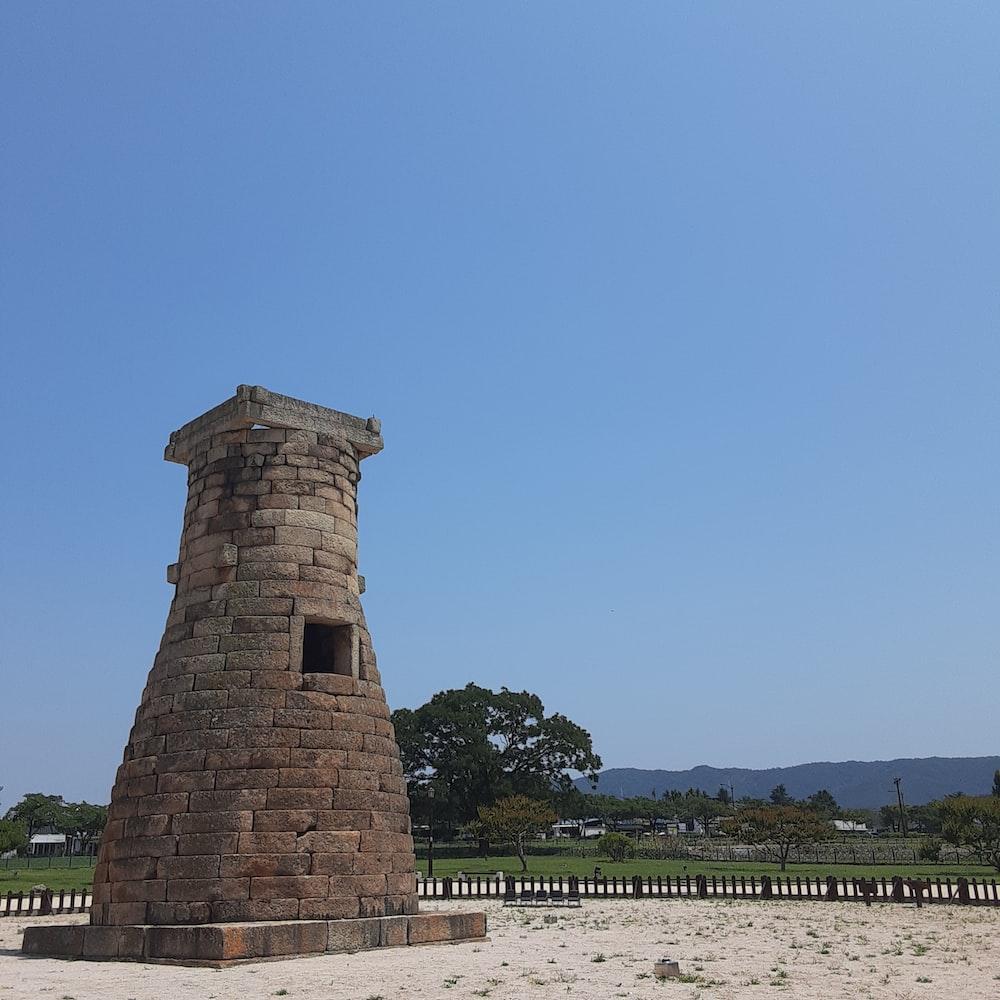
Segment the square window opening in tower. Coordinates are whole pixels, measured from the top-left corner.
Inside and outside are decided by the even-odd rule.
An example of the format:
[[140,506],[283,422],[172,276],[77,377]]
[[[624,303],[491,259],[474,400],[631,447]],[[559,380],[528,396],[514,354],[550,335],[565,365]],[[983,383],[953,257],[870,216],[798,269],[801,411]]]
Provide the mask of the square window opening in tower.
[[304,626],[303,641],[302,672],[311,673],[330,673],[348,676],[355,676],[354,664],[352,626],[348,624],[336,625],[306,622]]

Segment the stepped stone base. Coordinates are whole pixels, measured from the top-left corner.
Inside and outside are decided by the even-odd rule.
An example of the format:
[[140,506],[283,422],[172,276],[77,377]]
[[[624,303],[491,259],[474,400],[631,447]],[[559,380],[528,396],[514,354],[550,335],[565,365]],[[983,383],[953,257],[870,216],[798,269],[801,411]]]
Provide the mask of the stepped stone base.
[[486,933],[486,915],[482,912],[463,913],[429,913],[399,916],[330,920],[303,920],[272,922],[242,922],[198,925],[139,925],[125,926],[49,925],[25,928],[22,950],[24,955],[107,961],[127,961],[217,967],[239,963],[329,953],[343,953],[386,947],[482,940]]

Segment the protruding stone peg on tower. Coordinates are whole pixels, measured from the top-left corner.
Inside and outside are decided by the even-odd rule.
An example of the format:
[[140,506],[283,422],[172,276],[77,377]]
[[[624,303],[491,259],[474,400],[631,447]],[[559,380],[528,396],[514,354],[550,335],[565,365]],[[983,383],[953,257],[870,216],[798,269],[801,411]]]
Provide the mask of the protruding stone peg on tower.
[[[115,783],[95,873],[94,892],[85,956],[225,961],[319,950],[348,939],[362,946],[483,936],[483,914],[455,915],[447,920],[418,915],[414,856],[403,770],[361,603],[363,580],[357,573],[357,493],[361,461],[383,449],[379,423],[243,384],[233,397],[172,433],[164,458],[188,466],[188,492],[178,560],[166,572],[176,587],[162,640],[148,677]],[[202,925],[256,922],[255,934],[209,935]],[[66,947],[35,927],[25,936],[25,950]],[[128,947],[109,928],[131,928]],[[305,930],[300,922],[318,922],[324,930]]]

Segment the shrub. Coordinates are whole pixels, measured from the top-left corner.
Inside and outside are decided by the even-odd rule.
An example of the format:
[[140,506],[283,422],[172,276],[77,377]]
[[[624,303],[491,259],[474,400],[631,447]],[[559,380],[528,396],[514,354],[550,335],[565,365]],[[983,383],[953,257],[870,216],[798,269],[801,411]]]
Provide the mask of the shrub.
[[613,862],[621,862],[633,858],[635,854],[635,845],[631,839],[620,833],[608,833],[599,838],[597,845],[601,853],[606,855]]
[[637,847],[636,856],[640,858],[654,860],[677,859],[686,859],[690,857],[691,853],[683,839],[676,836],[669,836],[657,838],[647,838]]
[[934,837],[925,837],[921,839],[918,849],[918,855],[920,859],[925,861],[936,862],[940,860],[940,852],[944,843],[940,838]]
[[8,819],[0,819],[0,854],[4,854],[10,851],[21,851],[27,846],[28,838],[24,826],[19,822]]

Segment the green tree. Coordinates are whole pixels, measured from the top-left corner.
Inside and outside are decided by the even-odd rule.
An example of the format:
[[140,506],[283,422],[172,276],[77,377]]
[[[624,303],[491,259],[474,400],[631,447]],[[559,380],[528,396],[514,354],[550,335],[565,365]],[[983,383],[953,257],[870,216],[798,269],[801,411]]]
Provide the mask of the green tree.
[[780,869],[784,871],[792,849],[814,843],[829,837],[830,826],[812,810],[792,805],[770,805],[762,807],[743,807],[737,810],[735,816],[725,822],[724,827],[730,834],[741,839],[747,843],[761,846],[769,856],[779,863]]
[[942,834],[952,845],[969,847],[979,855],[985,864],[990,864],[1000,872],[1000,797],[956,795],[947,797],[938,804]]
[[628,837],[620,833],[612,832],[600,837],[597,842],[597,847],[601,854],[605,855],[613,862],[622,862],[634,857],[636,850],[634,842]]
[[523,795],[513,795],[501,799],[492,805],[478,807],[478,819],[483,835],[491,840],[502,843],[510,843],[514,848],[524,872],[527,868],[525,852],[527,839],[549,829],[557,817],[546,802],[529,798]]
[[878,816],[882,828],[897,832],[899,825],[899,812],[897,806],[886,804],[880,808]]
[[809,796],[804,805],[825,819],[834,819],[840,815],[840,809],[834,796],[826,789],[821,789]]
[[687,821],[693,820],[700,824],[705,835],[710,836],[713,828],[721,817],[729,815],[733,812],[732,807],[700,791],[689,791],[676,805],[676,812],[679,819]]
[[644,820],[648,823],[650,832],[655,831],[657,820],[664,817],[666,811],[663,802],[654,798],[638,797],[627,801],[632,814],[631,818],[637,820]]
[[19,822],[4,818],[0,823],[0,855],[13,851],[22,851],[28,843],[28,838],[25,827]]
[[[464,688],[440,692],[416,710],[399,709],[392,716],[406,775],[416,786],[433,778],[438,795],[435,801],[435,821],[456,826],[475,817],[479,807],[514,794],[547,800],[572,790],[571,772],[583,773],[595,784],[602,760],[593,750],[590,733],[557,712],[547,716],[540,698],[528,692],[494,691],[470,684]],[[422,795],[411,793],[415,816],[426,810]]]
[[66,804],[56,825],[57,829],[71,838],[78,838],[82,850],[85,854],[101,835],[107,820],[107,807],[90,804],[85,802]]
[[14,806],[9,809],[5,818],[24,825],[28,841],[39,829],[50,826],[58,830],[64,821],[66,805],[62,796],[48,795],[41,793],[28,793]]
[[789,806],[794,804],[794,798],[788,793],[784,784],[779,784],[772,789],[769,796],[771,804],[779,806]]
[[997,769],[994,774],[991,794],[996,797],[1000,797],[1000,769]]

